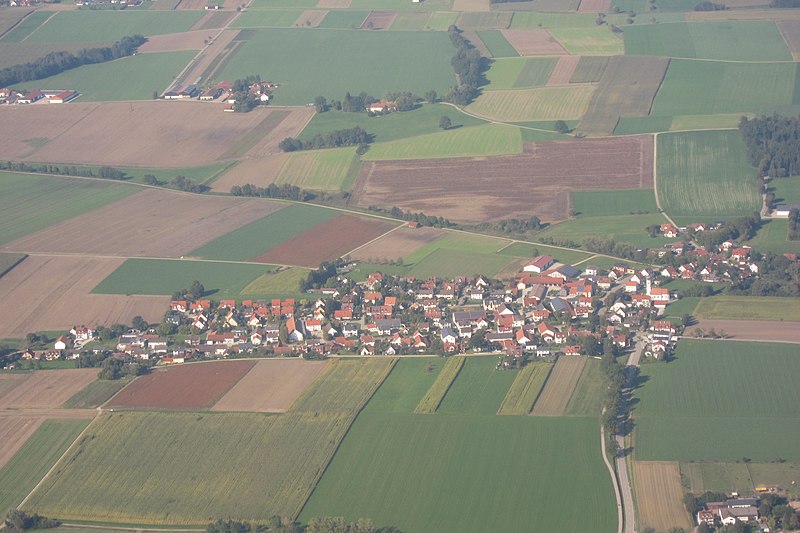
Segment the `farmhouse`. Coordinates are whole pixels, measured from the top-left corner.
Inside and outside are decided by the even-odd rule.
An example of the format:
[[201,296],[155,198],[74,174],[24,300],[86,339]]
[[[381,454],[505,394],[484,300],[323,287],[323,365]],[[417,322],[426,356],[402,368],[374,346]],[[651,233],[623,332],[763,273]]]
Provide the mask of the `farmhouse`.
[[788,218],[790,213],[792,209],[796,209],[800,210],[800,204],[782,204],[775,207],[773,211],[773,216],[777,218]]
[[371,113],[387,113],[397,111],[397,106],[396,102],[378,102],[370,104],[367,108],[367,111]]
[[553,258],[549,255],[539,255],[533,259],[523,267],[523,272],[530,272],[541,273],[551,266],[554,262]]

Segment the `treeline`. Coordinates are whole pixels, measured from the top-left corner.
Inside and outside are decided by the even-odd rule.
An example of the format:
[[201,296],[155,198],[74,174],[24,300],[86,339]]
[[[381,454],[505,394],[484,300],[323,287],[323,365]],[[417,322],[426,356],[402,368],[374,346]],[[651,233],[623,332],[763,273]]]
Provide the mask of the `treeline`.
[[322,262],[318,268],[310,272],[305,280],[301,280],[299,288],[300,292],[305,292],[310,289],[319,289],[325,287],[329,279],[337,277],[337,268],[344,265],[345,261],[339,258],[338,260],[329,262]]
[[788,240],[800,240],[800,211],[796,207],[790,210],[788,218],[788,234],[787,236]]
[[747,149],[747,153],[750,163],[758,168],[759,175],[767,175],[771,177],[783,177],[800,174],[800,117],[785,117],[776,114],[770,117],[764,116],[758,118],[750,119],[743,117],[740,122],[739,129]]
[[33,164],[21,162],[17,163],[6,161],[0,161],[0,170],[5,170],[17,172],[26,172],[48,174],[84,177],[91,177],[116,180],[124,180],[130,178],[123,171],[109,166],[103,166],[98,168],[96,172],[90,168],[84,168],[72,166],[61,166],[45,164]]
[[18,83],[42,79],[85,65],[106,62],[132,55],[147,39],[141,35],[136,35],[124,37],[109,47],[101,47],[81,50],[75,54],[66,51],[52,52],[43,57],[31,62],[15,65],[0,69],[0,87],[7,87]]
[[209,189],[207,185],[197,183],[192,179],[182,175],[178,175],[171,180],[170,184],[177,189],[185,192],[200,193],[206,192]]
[[317,134],[310,140],[305,140],[289,137],[282,140],[279,144],[279,148],[285,152],[336,147],[351,146],[355,145],[364,146],[370,141],[370,135],[362,128],[357,126],[352,128],[346,129],[335,130],[325,134]]
[[606,351],[601,360],[601,369],[607,385],[603,401],[602,422],[606,431],[607,449],[615,453],[617,449],[617,443],[614,437],[620,430],[625,417],[625,407],[622,395],[622,390],[625,383],[625,371],[623,365],[618,363],[612,352]]
[[360,518],[353,522],[348,522],[342,517],[314,517],[310,519],[305,527],[298,523],[274,514],[266,524],[255,524],[248,522],[229,520],[219,520],[207,526],[206,533],[330,533],[403,533],[397,528],[392,526],[384,527],[376,527],[371,519],[365,518]]
[[800,7],[800,0],[774,0],[770,3],[770,7],[775,8],[793,8]]
[[235,196],[241,196],[286,199],[300,201],[306,201],[311,199],[311,194],[307,191],[296,186],[288,184],[277,185],[273,183],[266,187],[259,187],[253,184],[235,185],[231,187],[230,193]]
[[488,66],[486,59],[480,53],[461,33],[460,29],[452,24],[448,29],[448,34],[452,43],[457,49],[456,53],[451,60],[451,64],[458,78],[458,85],[449,89],[443,98],[446,101],[459,105],[467,105],[478,96],[480,86],[485,83],[484,73]]
[[479,231],[497,232],[507,234],[518,234],[527,232],[540,230],[544,227],[539,218],[535,216],[525,219],[520,219],[514,218],[506,219],[495,222],[488,222],[477,224],[474,228]]
[[61,522],[36,514],[29,515],[24,511],[17,509],[12,509],[6,516],[2,524],[7,531],[25,531],[29,530],[55,528],[59,526]]
[[367,208],[370,211],[387,214],[394,218],[418,223],[422,226],[427,226],[439,228],[456,228],[459,226],[443,217],[429,216],[422,213],[413,213],[409,211],[404,211],[396,206],[389,209],[385,209],[372,205]]

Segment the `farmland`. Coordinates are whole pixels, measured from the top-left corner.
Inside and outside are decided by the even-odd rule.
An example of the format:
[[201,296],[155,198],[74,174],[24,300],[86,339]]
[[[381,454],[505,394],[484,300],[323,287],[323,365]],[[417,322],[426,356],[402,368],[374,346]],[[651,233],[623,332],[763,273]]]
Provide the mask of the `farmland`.
[[[389,372],[394,360],[336,362],[324,379],[316,382],[285,414],[213,413],[116,412],[102,417],[92,429],[91,436],[68,454],[65,464],[37,490],[26,505],[26,509],[68,519],[96,520],[154,524],[205,524],[208,516],[234,516],[264,521],[271,515],[292,516],[296,515],[356,414]],[[77,485],[86,488],[80,491],[66,490]]]
[[622,54],[624,46],[621,38],[617,36],[606,27],[595,26],[591,28],[553,28],[550,31],[554,38],[559,41],[568,52],[573,55],[590,56],[597,56]]
[[[657,137],[658,149],[658,192],[662,206],[670,215],[693,216],[741,216],[757,211],[761,203],[754,169],[749,165],[741,138],[737,131],[697,132],[661,134]],[[720,189],[727,191],[724,195],[718,194]]]
[[570,193],[571,206],[579,216],[619,216],[641,212],[652,213],[658,212],[652,189],[631,189],[629,190],[599,191],[574,191]]
[[457,378],[451,385],[438,409],[436,414],[487,415],[495,415],[515,378],[517,374],[510,372],[497,372],[495,368],[497,361],[495,357],[468,357]]
[[784,319],[767,321],[751,320],[699,319],[687,333],[692,334],[693,330],[701,329],[705,332],[713,331],[720,335],[725,334],[727,338],[731,338],[739,340],[757,340],[800,343],[800,329],[797,322],[783,321]]
[[566,54],[565,50],[558,41],[557,42],[548,31],[543,29],[507,29],[502,31],[501,35],[511,44],[518,55],[523,56],[550,55],[559,55]]
[[585,357],[563,356],[558,359],[533,407],[532,414],[539,416],[558,416],[563,415],[566,408],[580,378],[587,360]]
[[582,372],[564,412],[565,415],[582,416],[596,416],[601,412],[603,397],[606,391],[606,387],[605,379],[600,368],[600,361],[596,359],[588,359],[585,364]]
[[369,262],[377,262],[385,260],[391,260],[406,257],[422,247],[442,237],[446,233],[441,230],[430,228],[412,228],[403,227],[384,236],[379,239],[360,248],[350,255],[354,259]]
[[800,241],[792,241],[788,240],[787,232],[788,228],[788,220],[784,219],[773,219],[769,220],[765,220],[754,238],[746,243],[760,252],[771,252],[776,254],[791,253],[800,253]]
[[97,10],[95,11],[66,11],[58,12],[51,18],[28,35],[26,42],[86,42],[89,35],[93,41],[115,41],[125,36],[139,33],[146,36],[181,32],[188,30],[205,14],[197,11],[174,11],[134,10],[122,12]]
[[517,53],[519,52],[510,42],[504,32],[496,30],[486,30],[477,32],[479,38],[488,49],[491,57],[515,57],[522,54]]
[[[8,33],[3,35],[2,42],[19,42],[23,41],[37,28],[54,14],[43,11],[37,11],[29,12],[26,10],[3,10],[2,19],[2,28],[3,32],[8,31]],[[9,32],[7,29],[16,24]]]
[[[636,457],[641,460],[712,461],[735,461],[747,456],[754,461],[770,461],[779,457],[791,461],[800,459],[795,446],[790,445],[797,440],[799,392],[791,383],[800,363],[795,346],[783,344],[684,340],[677,345],[676,360],[666,364],[643,365],[642,371],[648,379],[637,395],[641,399],[634,412],[636,423]],[[688,440],[681,437],[688,434],[696,435],[694,439]],[[767,440],[760,437],[769,433],[775,437]],[[750,428],[745,432],[739,431],[743,424]],[[707,394],[709,386],[713,387],[714,394]]]
[[657,213],[639,215],[609,216],[593,217],[585,216],[552,225],[536,235],[540,238],[551,238],[558,242],[570,241],[580,243],[587,237],[592,236],[608,239],[618,242],[627,242],[636,246],[657,247],[672,241],[664,237],[651,238],[645,229],[650,225],[664,223],[664,217]]
[[711,491],[748,493],[755,490],[755,486],[762,485],[770,487],[779,487],[785,490],[791,498],[797,498],[798,490],[796,482],[800,468],[799,463],[758,463],[754,462],[700,463],[681,463],[681,474],[689,481],[689,488],[694,494],[699,494],[705,491]]
[[349,190],[352,186],[358,173],[358,160],[355,153],[355,148],[339,148],[335,149],[290,154],[281,168],[274,183],[281,184],[291,184],[308,190],[323,191],[334,191]]
[[416,414],[431,414],[435,413],[451,386],[465,364],[466,358],[462,357],[452,357],[447,359],[432,385],[422,398],[414,411]]
[[570,83],[582,58],[574,56],[561,56],[552,72],[550,77],[547,82],[547,85],[553,86],[566,85]]
[[579,86],[577,87],[549,87],[529,89],[497,91],[488,91],[483,94],[473,103],[468,106],[468,110],[480,116],[495,120],[515,122],[539,120],[578,119],[586,112],[594,90],[592,86]]
[[250,282],[247,286],[242,289],[241,293],[243,297],[253,298],[258,297],[282,297],[283,294],[296,294],[299,290],[299,284],[307,278],[308,274],[308,270],[301,268],[291,267],[293,268],[281,268],[262,275]]
[[483,126],[468,128],[458,128],[447,131],[417,136],[412,138],[374,144],[361,159],[367,161],[387,160],[430,159],[451,157],[484,156],[517,154],[522,152],[522,139],[518,128],[494,124],[488,124]]
[[609,62],[609,57],[585,56],[581,56],[574,72],[570,78],[570,83],[578,83],[599,82]]
[[649,462],[635,461],[633,465],[636,495],[638,506],[640,523],[644,526],[653,527],[660,531],[665,531],[671,527],[679,527],[690,528],[693,524],[685,508],[682,496],[681,475],[678,463],[666,462]]
[[493,61],[487,74],[490,84],[489,89],[508,89],[543,86],[547,83],[557,62],[556,58],[508,58]]
[[709,298],[703,298],[700,302],[694,313],[698,318],[711,319],[737,320],[788,321],[800,322],[800,301],[792,298],[762,297],[732,296],[717,296]]
[[109,380],[97,379],[86,386],[64,402],[63,407],[71,409],[92,409],[101,405],[107,401],[121,389],[130,382],[125,379]]
[[552,366],[550,363],[529,363],[523,369],[518,372],[499,409],[497,414],[506,415],[526,415],[530,413],[550,373]]

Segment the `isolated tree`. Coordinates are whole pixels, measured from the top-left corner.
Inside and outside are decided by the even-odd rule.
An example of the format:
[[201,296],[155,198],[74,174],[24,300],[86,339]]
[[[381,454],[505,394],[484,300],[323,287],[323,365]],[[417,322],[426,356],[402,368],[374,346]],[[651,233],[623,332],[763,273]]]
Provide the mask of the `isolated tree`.
[[449,129],[452,125],[452,121],[451,120],[448,116],[445,115],[440,118],[439,125],[439,127],[444,130],[445,130]]
[[321,96],[314,97],[314,106],[317,113],[322,113],[328,110],[328,103],[325,97]]
[[137,330],[141,331],[145,331],[149,326],[147,322],[139,315],[133,317],[132,322],[132,327]]
[[565,134],[569,133],[570,129],[566,122],[562,120],[557,120],[555,123],[555,131],[561,134]]
[[434,90],[430,90],[425,93],[425,100],[429,103],[436,103],[438,100],[438,95],[436,91]]
[[194,280],[191,285],[188,292],[194,298],[198,298],[202,297],[205,293],[205,289],[202,283],[198,280]]

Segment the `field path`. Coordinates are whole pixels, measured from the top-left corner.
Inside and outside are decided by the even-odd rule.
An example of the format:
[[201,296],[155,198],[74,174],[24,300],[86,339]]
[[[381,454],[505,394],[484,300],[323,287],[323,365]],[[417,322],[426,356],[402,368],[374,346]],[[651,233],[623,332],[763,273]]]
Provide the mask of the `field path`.
[[43,23],[38,26],[20,41],[20,42],[24,42],[32,35],[51,20],[51,19],[59,13],[58,11],[55,11],[51,16],[46,19]]
[[376,237],[344,254],[343,253],[343,257],[349,256],[361,249],[373,243],[395,231],[401,228],[406,227],[406,224],[401,224],[397,226]]
[[617,499],[618,523],[618,533],[623,533],[624,525],[629,521],[624,518],[624,509],[628,508],[626,499],[626,506],[623,508],[623,502],[620,490],[620,485],[613,467],[608,460],[608,455],[606,449],[605,427],[601,424],[601,451],[605,465],[609,471],[614,486],[616,501]]

